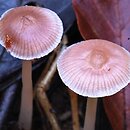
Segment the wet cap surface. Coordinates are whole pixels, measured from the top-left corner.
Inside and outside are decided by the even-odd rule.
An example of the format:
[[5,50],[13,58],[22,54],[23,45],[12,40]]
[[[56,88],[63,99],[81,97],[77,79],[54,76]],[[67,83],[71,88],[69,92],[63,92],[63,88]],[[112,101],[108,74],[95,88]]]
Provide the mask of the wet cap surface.
[[48,9],[39,7],[27,6],[21,6],[23,7],[19,7],[11,9],[10,10],[5,12],[2,16],[0,26],[0,44],[4,46],[10,53],[13,56],[20,59],[31,60],[29,59],[39,58],[46,55],[52,51],[60,42],[63,32],[63,27],[62,22],[56,13]]
[[100,97],[112,95],[116,93],[126,86],[129,82],[130,80],[130,55],[128,51],[121,47],[120,46],[108,41],[95,39],[96,40],[89,40],[80,42],[69,47],[61,54],[58,60],[57,65],[58,71],[61,78],[65,85],[75,92],[80,95],[92,97]]

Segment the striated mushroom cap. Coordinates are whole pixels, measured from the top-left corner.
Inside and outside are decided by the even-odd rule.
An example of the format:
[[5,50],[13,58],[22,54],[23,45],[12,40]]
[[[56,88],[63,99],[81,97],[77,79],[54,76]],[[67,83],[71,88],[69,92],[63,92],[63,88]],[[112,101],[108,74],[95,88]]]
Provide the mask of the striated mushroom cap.
[[126,86],[127,86],[130,80],[130,56],[129,52],[120,46],[111,42],[104,40],[100,40],[96,39],[94,40],[89,40],[80,42],[69,47],[65,50],[63,52],[60,56],[58,60],[57,65],[58,71],[61,78],[65,84],[67,86],[72,90],[78,94],[80,95],[92,97],[99,97],[108,96],[116,93]]
[[6,48],[10,53],[13,56],[20,59],[31,60],[29,59],[39,58],[46,55],[52,51],[60,42],[63,32],[63,27],[62,22],[56,13],[48,9],[39,7],[29,6],[21,6],[23,7],[18,7],[11,9],[10,9],[4,13],[1,17],[0,22],[0,44]]

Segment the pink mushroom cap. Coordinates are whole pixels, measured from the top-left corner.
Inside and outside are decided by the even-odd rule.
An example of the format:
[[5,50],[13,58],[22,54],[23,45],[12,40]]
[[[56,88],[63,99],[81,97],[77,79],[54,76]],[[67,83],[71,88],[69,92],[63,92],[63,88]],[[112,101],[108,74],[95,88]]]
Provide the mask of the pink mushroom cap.
[[27,6],[20,6],[22,7],[18,7],[11,9],[7,10],[1,17],[0,22],[0,44],[6,48],[10,53],[13,56],[20,59],[30,60],[35,58],[39,58],[46,55],[52,51],[53,51],[53,49],[57,47],[57,46],[60,42],[63,32],[63,27],[62,22],[56,13],[48,9],[39,7]]
[[129,83],[130,79],[130,56],[129,52],[122,47],[118,45],[111,42],[104,40],[97,39],[93,40],[88,40],[80,42],[69,47],[67,49],[62,52],[57,62],[57,66],[59,74],[62,80],[65,84],[67,86],[72,90],[78,94],[83,96],[94,97],[102,97],[112,95],[116,93],[126,86]]

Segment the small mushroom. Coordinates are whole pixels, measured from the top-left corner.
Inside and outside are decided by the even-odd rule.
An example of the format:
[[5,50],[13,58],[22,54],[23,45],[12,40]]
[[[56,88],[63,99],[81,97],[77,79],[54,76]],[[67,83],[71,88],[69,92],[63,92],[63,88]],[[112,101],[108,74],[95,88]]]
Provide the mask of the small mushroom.
[[91,98],[88,98],[86,113],[84,128],[84,130],[94,130],[95,125],[96,107],[97,101],[97,97],[101,97],[108,96],[112,95],[116,93],[126,86],[130,81],[130,56],[129,52],[122,47],[118,45],[111,42],[104,40],[97,39],[93,40],[88,40],[80,42],[69,47],[61,54],[57,62],[57,66],[59,74],[62,80],[65,84],[67,86],[72,90],[78,94],[83,96],[87,96]]
[[19,120],[19,127],[22,129],[26,130],[30,130],[31,128],[32,116],[32,103],[33,99],[32,78],[32,60],[35,59],[42,57],[53,51],[53,49],[57,47],[57,46],[60,42],[63,32],[63,27],[62,22],[56,13],[48,9],[39,7],[27,6],[20,6],[22,7],[18,7],[11,9],[10,9],[4,13],[1,17],[0,22],[0,44],[5,47],[8,52],[13,56],[19,59],[23,59],[22,66],[22,78],[23,86],[22,93],[21,106]]

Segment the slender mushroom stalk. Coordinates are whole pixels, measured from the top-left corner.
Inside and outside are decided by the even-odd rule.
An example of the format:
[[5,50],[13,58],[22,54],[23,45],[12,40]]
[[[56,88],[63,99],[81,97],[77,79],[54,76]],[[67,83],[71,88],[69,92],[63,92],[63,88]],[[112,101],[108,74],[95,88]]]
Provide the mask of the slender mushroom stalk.
[[87,100],[87,104],[85,118],[84,126],[84,130],[95,130],[95,126],[96,116],[97,104],[97,100],[99,99],[95,98],[89,98],[88,96]]
[[22,65],[22,84],[23,84],[21,100],[21,105],[19,119],[19,125],[20,129],[24,128],[26,130],[31,130],[32,119],[33,101],[33,95],[32,80],[32,64],[31,60],[25,61],[27,60],[23,60]]
[[125,87],[130,81],[130,55],[128,51],[118,45],[113,43],[109,41],[98,39],[94,39],[96,40],[88,40],[80,42],[69,47],[64,51],[63,52],[59,58],[57,64],[58,71],[61,78],[65,85],[78,94],[83,96],[92,97],[88,99],[86,111],[86,115],[84,125],[84,130],[94,130],[95,128],[96,113],[97,99],[99,97],[109,96],[114,94],[116,93]]
[[10,9],[3,14],[0,19],[0,44],[5,47],[10,54],[15,57],[27,61],[23,61],[22,78],[23,84],[22,97],[20,114],[19,121],[20,128],[22,128],[25,130],[30,130],[31,128],[32,116],[32,93],[31,64],[31,60],[40,58],[48,54],[55,49],[58,45],[60,43],[63,32],[63,26],[62,22],[56,13],[48,9],[39,7],[29,6],[20,6],[22,7],[18,7],[11,9]]

